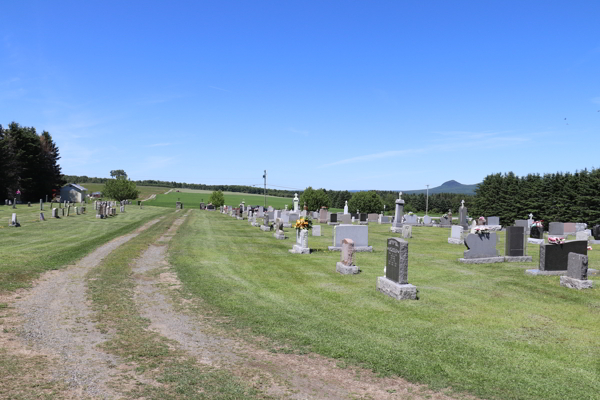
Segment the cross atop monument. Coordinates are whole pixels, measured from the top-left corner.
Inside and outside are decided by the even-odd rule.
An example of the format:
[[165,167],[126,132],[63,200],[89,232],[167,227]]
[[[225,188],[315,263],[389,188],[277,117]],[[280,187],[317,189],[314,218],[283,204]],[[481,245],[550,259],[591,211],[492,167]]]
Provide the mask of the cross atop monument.
[[533,219],[533,215],[531,212],[529,215],[530,220],[531,219]]
[[399,198],[397,199],[401,200],[401,198],[402,192],[399,192]]
[[465,208],[464,207],[465,200],[463,200],[465,199],[461,200],[461,208]]

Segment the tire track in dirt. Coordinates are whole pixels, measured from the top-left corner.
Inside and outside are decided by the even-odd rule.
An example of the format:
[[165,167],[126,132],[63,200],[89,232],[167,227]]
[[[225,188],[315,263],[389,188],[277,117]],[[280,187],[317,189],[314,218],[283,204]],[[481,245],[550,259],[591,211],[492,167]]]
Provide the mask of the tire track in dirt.
[[32,289],[27,291],[14,301],[13,306],[19,315],[17,319],[23,323],[17,330],[20,336],[10,351],[16,354],[22,353],[50,355],[55,361],[56,368],[49,372],[53,380],[59,380],[67,383],[71,393],[66,395],[75,398],[89,397],[100,398],[116,398],[120,396],[106,385],[117,372],[115,368],[119,363],[116,357],[98,349],[98,345],[108,339],[108,335],[100,333],[92,321],[93,314],[86,300],[86,273],[97,265],[114,250],[158,222],[160,218],[147,223],[132,233],[117,238],[101,246],[83,258],[74,265],[61,270],[51,271],[45,274]]
[[169,242],[186,218],[187,214],[175,221],[171,228],[138,258],[133,269],[136,286],[134,298],[141,315],[151,321],[149,329],[177,342],[182,350],[195,357],[200,363],[228,370],[256,388],[277,398],[292,399],[408,399],[418,400],[423,399],[446,400],[458,398],[474,399],[470,396],[452,397],[444,393],[428,390],[425,386],[410,383],[400,378],[379,378],[371,371],[353,367],[339,368],[336,361],[316,354],[301,355],[273,353],[239,339],[231,338],[227,333],[208,323],[198,310],[202,307],[196,307],[194,312],[179,311],[182,305],[185,311],[186,301],[179,296],[180,282],[166,259]]

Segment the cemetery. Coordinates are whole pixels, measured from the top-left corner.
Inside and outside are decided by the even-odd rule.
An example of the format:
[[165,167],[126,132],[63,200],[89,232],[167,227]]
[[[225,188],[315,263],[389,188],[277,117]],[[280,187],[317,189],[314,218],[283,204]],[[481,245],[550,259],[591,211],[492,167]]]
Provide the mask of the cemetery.
[[[418,363],[431,363],[429,351],[451,351],[447,363],[464,351],[474,352],[469,343],[477,343],[480,348],[494,349],[494,365],[511,365],[510,371],[489,370],[485,372],[498,377],[497,386],[502,380],[536,376],[543,398],[554,398],[542,388],[550,385],[545,375],[514,360],[509,349],[490,339],[487,332],[497,330],[498,323],[508,332],[518,326],[532,326],[530,311],[551,302],[553,326],[562,329],[589,330],[589,337],[594,337],[600,327],[585,325],[570,316],[578,306],[561,301],[561,291],[569,290],[570,296],[583,296],[600,299],[594,287],[600,261],[588,248],[588,241],[600,236],[600,227],[594,227],[587,232],[585,224],[552,224],[547,244],[531,220],[515,221],[514,226],[503,227],[492,217],[473,219],[470,226],[466,216],[452,220],[450,216],[426,225],[424,217],[403,214],[400,198],[396,204],[402,218],[391,217],[391,229],[378,214],[356,213],[354,223],[349,214],[321,211],[307,212],[244,205],[224,206],[212,213],[205,207],[188,210],[182,201],[174,201],[170,207],[129,206],[130,202],[96,201],[87,204],[41,203],[39,209],[20,204],[0,206],[0,216],[7,215],[10,229],[0,229],[0,237],[15,250],[20,238],[43,235],[38,227],[47,226],[58,233],[68,229],[70,236],[89,228],[96,233],[76,245],[63,236],[66,246],[60,246],[71,257],[80,257],[92,248],[96,237],[108,239],[154,218],[176,212],[187,212],[191,230],[181,229],[170,245],[174,253],[173,266],[190,278],[201,273],[203,284],[187,283],[188,291],[209,301],[211,305],[232,315],[246,327],[273,340],[287,340],[293,346],[300,346],[302,332],[326,340],[327,347],[318,352],[330,357],[340,350],[339,334],[352,338],[351,334],[358,326],[376,336],[381,346],[345,349],[356,359],[376,370],[391,368],[395,375],[411,375],[411,363],[393,361],[410,350]],[[223,279],[220,267],[197,268],[196,260],[218,257],[228,254],[223,269],[235,265],[235,273],[258,287],[270,287],[277,296],[284,296],[287,306],[285,314],[273,304],[267,306],[270,319],[277,322],[296,314],[295,322],[286,322],[287,329],[271,331],[263,328],[261,315],[252,312],[255,301],[236,290],[229,292],[235,302],[225,301],[221,296],[206,296],[203,287],[240,285]],[[8,284],[4,290],[26,284],[15,280],[17,269],[13,260],[24,258],[24,248],[14,253],[4,253],[1,275]],[[453,321],[460,321],[462,329],[451,334],[452,347],[434,341],[431,330],[413,324],[424,316],[439,331],[448,333]],[[472,373],[480,372],[464,369],[443,384],[466,389]],[[544,281],[555,284],[546,288],[555,294],[551,301],[533,295]],[[214,234],[227,240],[218,243],[200,227],[210,223]],[[552,378],[555,391],[557,382],[570,381],[573,377],[559,372]],[[338,306],[360,300],[361,318],[350,308]],[[415,338],[426,338],[431,350],[415,348]],[[304,304],[308,301],[314,311],[312,317],[301,317]],[[300,323],[307,318],[320,320],[320,326],[309,328]],[[502,292],[505,299],[491,303],[488,292]],[[38,257],[55,249],[46,243],[39,248]],[[29,261],[32,274],[41,274],[34,257]],[[393,337],[407,333],[399,351]],[[523,356],[535,360],[536,354],[533,346],[530,353],[525,347]],[[586,352],[566,335],[573,351]],[[46,269],[65,259],[62,255],[53,262],[50,256]],[[506,306],[515,311],[509,320],[504,318]],[[333,293],[323,287],[337,286],[335,301],[331,302]],[[532,236],[542,237],[542,244],[528,242]],[[453,318],[442,310],[449,307],[458,315]],[[304,214],[310,215],[310,230],[305,224]],[[403,302],[413,300],[419,306],[405,306]],[[475,351],[473,359],[490,355]],[[526,287],[526,291],[514,291],[511,287]],[[496,282],[503,282],[504,289],[495,288]],[[507,339],[511,343],[524,343],[518,339]],[[396,333],[386,339],[389,329]],[[42,216],[46,209],[52,218]],[[556,343],[556,355],[561,353]]]

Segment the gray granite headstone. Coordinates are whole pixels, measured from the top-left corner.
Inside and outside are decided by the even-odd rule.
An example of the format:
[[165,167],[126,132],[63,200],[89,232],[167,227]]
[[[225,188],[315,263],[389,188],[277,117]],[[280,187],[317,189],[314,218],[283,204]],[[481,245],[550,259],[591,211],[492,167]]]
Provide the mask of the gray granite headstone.
[[548,234],[551,235],[559,236],[564,235],[564,224],[561,222],[551,222],[550,221]]
[[402,239],[398,238],[389,238],[387,241],[386,270],[386,278],[394,282],[401,284],[407,284],[408,256],[408,243]]
[[515,226],[522,227],[526,235],[527,234],[529,233],[529,225],[527,220],[515,220]]
[[342,224],[334,227],[333,242],[333,246],[329,247],[329,250],[341,250],[341,241],[345,238],[351,238],[354,242],[356,251],[372,251],[372,247],[369,246],[368,241],[368,226],[362,225],[346,225]]
[[479,234],[468,234],[464,241],[465,245],[468,249],[464,253],[464,258],[466,259],[483,258],[498,257],[498,252],[496,248],[497,236],[495,232]]
[[487,218],[487,224],[490,225],[500,225],[500,221],[499,217],[493,216]]
[[413,214],[408,214],[404,216],[404,223],[406,224],[415,225],[419,222],[418,221],[417,215]]
[[574,279],[583,280],[587,280],[588,276],[588,257],[589,256],[570,252],[568,255],[567,276]]
[[341,224],[351,224],[352,221],[351,216],[350,214],[343,214],[339,220]]
[[587,228],[587,223],[575,223],[576,231],[576,232],[580,232],[586,230]]
[[423,223],[427,225],[431,224],[432,222],[432,220],[430,216],[426,215],[423,218]]
[[314,225],[312,228],[312,236],[321,236],[321,225]]
[[463,227],[458,225],[455,225],[451,227],[451,238],[457,239],[461,239],[464,229]]

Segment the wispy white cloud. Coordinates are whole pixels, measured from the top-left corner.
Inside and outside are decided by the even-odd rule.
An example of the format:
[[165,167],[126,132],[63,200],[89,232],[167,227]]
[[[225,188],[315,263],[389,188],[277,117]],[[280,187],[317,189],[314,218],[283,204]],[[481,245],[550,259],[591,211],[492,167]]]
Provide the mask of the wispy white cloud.
[[210,85],[207,87],[212,88],[218,90],[227,92],[231,92],[231,91],[226,89],[214,86],[210,86]]
[[[517,145],[531,140],[523,135],[517,136],[499,136],[500,133],[490,133],[486,132],[482,133],[468,132],[445,132],[444,134],[450,135],[449,140],[439,143],[421,148],[417,148],[400,150],[394,150],[364,155],[345,159],[322,165],[319,168],[329,167],[339,165],[354,163],[374,161],[374,160],[404,156],[437,152],[457,149],[466,150],[474,148],[481,149],[493,149],[508,146]],[[466,141],[456,141],[457,133],[463,139],[470,139]]]
[[592,98],[591,101],[596,104],[599,104],[600,106],[600,97],[594,97],[596,98]]

